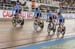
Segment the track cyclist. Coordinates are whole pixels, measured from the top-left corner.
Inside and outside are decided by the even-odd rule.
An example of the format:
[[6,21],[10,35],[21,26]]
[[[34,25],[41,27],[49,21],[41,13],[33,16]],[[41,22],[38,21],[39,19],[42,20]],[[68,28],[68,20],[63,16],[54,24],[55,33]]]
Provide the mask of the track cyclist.
[[[39,8],[35,8],[35,10],[34,10],[34,24],[36,24],[36,26],[39,26],[41,29],[40,31],[42,31],[44,27],[44,22],[41,20],[42,14],[41,10]],[[38,28],[36,27],[36,28]],[[36,30],[37,30],[37,29]]]
[[48,22],[49,23],[47,29],[48,34],[49,36],[52,29],[53,33],[51,36],[53,36],[55,33],[56,28],[55,21],[55,16],[51,11],[47,10],[46,18],[46,22]]

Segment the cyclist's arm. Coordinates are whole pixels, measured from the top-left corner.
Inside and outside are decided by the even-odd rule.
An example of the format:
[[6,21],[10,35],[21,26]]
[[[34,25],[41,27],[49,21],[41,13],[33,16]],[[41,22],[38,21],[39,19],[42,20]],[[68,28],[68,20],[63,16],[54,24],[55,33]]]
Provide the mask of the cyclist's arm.
[[21,4],[20,6],[19,4],[20,8],[22,8]]
[[57,18],[56,24],[58,25],[59,21],[59,15]]
[[12,10],[12,15],[14,15],[15,7],[13,7]]
[[63,16],[62,19],[62,23],[66,22],[63,20],[65,20]]
[[35,9],[34,12],[33,19],[35,19],[36,13]]
[[34,17],[36,17],[37,12],[34,8]]
[[48,22],[49,18],[49,13],[47,13],[46,16],[46,22]]
[[39,16],[41,16],[41,11],[39,9]]

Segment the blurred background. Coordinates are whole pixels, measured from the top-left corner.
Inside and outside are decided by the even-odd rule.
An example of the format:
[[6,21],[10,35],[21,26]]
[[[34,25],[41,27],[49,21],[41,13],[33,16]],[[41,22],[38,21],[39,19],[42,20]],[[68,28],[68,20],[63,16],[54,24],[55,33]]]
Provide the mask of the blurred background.
[[63,13],[75,13],[75,1],[74,0],[0,0],[0,9],[8,9],[9,10],[10,9],[11,11],[12,6],[18,1],[23,5],[23,10],[25,11],[29,11],[29,9],[32,9],[32,12],[35,6],[39,6],[39,8],[40,8],[42,12],[46,12],[45,11],[47,8],[52,11],[56,11],[54,10],[61,8]]

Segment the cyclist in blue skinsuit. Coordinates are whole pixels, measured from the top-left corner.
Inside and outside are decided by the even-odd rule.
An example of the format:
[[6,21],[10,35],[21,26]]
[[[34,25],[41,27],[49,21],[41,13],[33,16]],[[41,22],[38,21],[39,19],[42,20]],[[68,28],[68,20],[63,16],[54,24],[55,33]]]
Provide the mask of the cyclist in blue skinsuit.
[[[57,30],[61,29],[60,30],[60,33],[62,33],[62,37],[60,38],[63,38],[65,34],[65,31],[66,29],[64,25],[65,21],[65,19],[61,14],[61,12],[58,13],[57,22],[59,23],[57,23],[59,26]],[[58,39],[60,34],[58,33],[57,33],[57,37]],[[58,32],[59,32],[59,31],[58,30]]]
[[58,14],[57,21],[60,26],[61,24],[63,28],[65,20],[64,18],[61,14],[60,11]]
[[35,20],[40,21],[41,13],[40,9],[39,8],[35,8],[34,15]]
[[[12,15],[16,15],[21,14],[21,10],[22,8],[20,3],[18,1],[16,4],[12,9]],[[15,13],[14,14],[14,12],[15,12]]]
[[41,12],[39,8],[35,8],[34,15],[34,24],[36,24],[42,29],[39,31],[42,31],[44,26],[44,22],[43,21],[42,22],[40,18],[42,17]]
[[48,29],[47,27],[48,31],[47,29],[48,33],[49,36],[50,34],[50,30],[54,31],[53,32],[51,36],[53,36],[55,33],[56,29],[55,20],[55,16],[51,11],[47,10],[46,18],[46,22],[50,23],[48,25]]
[[22,16],[21,15],[22,6],[21,5],[18,1],[16,4],[12,9],[12,16],[14,16],[13,19],[18,21],[15,21],[19,23],[21,22],[21,24],[24,24],[24,17]]
[[54,19],[54,15],[52,14],[53,13],[48,10],[47,11],[46,20],[46,22],[50,22],[54,24],[53,19]]
[[41,12],[39,8],[35,8],[34,15],[34,16],[38,18],[39,17],[41,17]]

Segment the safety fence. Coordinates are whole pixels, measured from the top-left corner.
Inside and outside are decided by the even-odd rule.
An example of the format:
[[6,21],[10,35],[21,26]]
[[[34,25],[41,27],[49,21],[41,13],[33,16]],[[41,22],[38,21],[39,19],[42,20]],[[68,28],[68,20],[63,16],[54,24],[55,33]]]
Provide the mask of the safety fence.
[[[0,10],[0,18],[11,18],[14,17],[10,15],[12,15],[12,11],[10,10]],[[32,19],[34,15],[34,12],[29,12],[31,11],[26,12],[28,11],[23,11],[22,13],[21,11],[21,16],[24,16],[24,19]],[[62,13],[63,17],[67,19],[74,19],[75,18],[75,14],[73,13]],[[42,13],[42,19],[46,19],[46,13]],[[15,13],[15,12],[14,11],[14,13]]]

